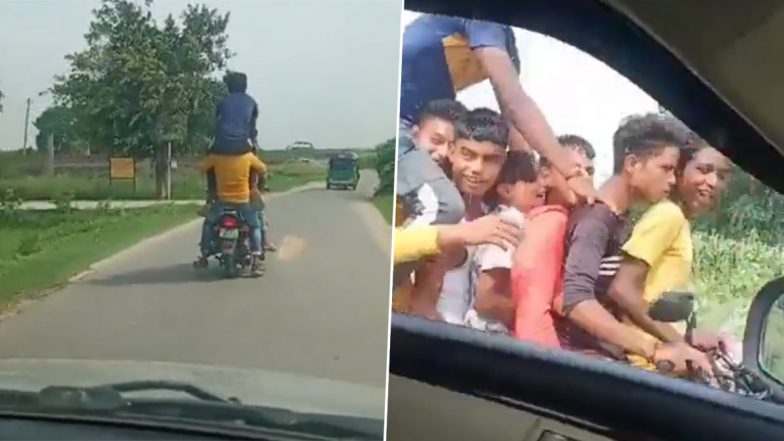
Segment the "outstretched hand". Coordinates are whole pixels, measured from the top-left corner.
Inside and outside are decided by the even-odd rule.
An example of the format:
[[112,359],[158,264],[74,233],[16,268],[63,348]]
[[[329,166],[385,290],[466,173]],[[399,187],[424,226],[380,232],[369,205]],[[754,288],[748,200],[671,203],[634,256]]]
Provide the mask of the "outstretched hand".
[[489,214],[469,222],[452,225],[439,225],[439,237],[442,247],[490,244],[496,245],[504,249],[516,248],[522,239],[522,228],[511,221],[502,218],[496,214]]

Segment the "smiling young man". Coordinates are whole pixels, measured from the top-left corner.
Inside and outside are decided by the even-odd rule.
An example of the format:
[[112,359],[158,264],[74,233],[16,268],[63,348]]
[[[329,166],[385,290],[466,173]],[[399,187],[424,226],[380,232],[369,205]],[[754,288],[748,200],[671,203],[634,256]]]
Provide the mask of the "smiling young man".
[[621,262],[621,248],[628,238],[631,229],[626,214],[631,207],[640,203],[655,203],[667,197],[674,185],[680,150],[687,141],[687,129],[674,118],[659,114],[634,115],[624,120],[613,136],[615,163],[614,174],[598,191],[597,203],[572,210],[566,230],[562,312],[565,319],[556,322],[562,345],[569,349],[615,359],[624,359],[625,354],[639,355],[655,364],[665,360],[673,363],[676,373],[686,369],[686,361],[691,360],[701,367],[710,366],[704,354],[683,343],[662,343],[633,327],[620,322],[618,307],[609,297],[608,290]]
[[453,99],[440,99],[429,102],[423,106],[416,122],[411,131],[414,144],[419,148],[425,150],[438,165],[443,166],[449,152],[449,146],[455,141],[455,120],[468,111],[466,107],[458,101]]
[[[693,256],[693,247],[691,233],[691,223],[696,216],[712,211],[726,186],[732,165],[723,154],[695,135],[689,145],[682,150],[677,171],[677,184],[671,196],[649,208],[635,225],[631,236],[622,248],[623,258],[617,274],[610,287],[609,295],[623,310],[630,322],[660,340],[673,342],[684,340],[683,330],[666,323],[655,321],[648,314],[649,306],[669,291],[684,290],[691,291]],[[723,343],[716,333],[694,330],[691,343],[702,349],[712,349]],[[638,357],[629,357],[633,365],[651,370],[656,367]]]
[[[495,244],[501,247],[516,246],[522,237],[520,227],[514,223],[495,215],[490,215],[465,223],[449,223],[437,217],[433,217],[433,225],[429,225],[426,213],[435,214],[438,204],[436,199],[425,197],[433,194],[429,185],[422,185],[419,194],[419,204],[430,201],[432,209],[424,210],[417,216],[409,216],[402,204],[398,204],[396,215],[395,252],[395,262],[392,305],[395,312],[413,312],[435,317],[432,294],[431,301],[415,305],[413,300],[428,282],[424,282],[433,273],[424,268],[418,275],[418,287],[414,286],[409,276],[414,269],[423,265],[421,258],[435,259],[443,253],[460,252],[467,246]],[[440,168],[451,167],[448,158],[450,148],[454,145],[456,134],[455,121],[460,120],[469,112],[459,101],[448,99],[431,101],[422,110],[416,124],[413,128],[411,141],[420,154],[426,152]],[[492,111],[479,110],[478,114],[497,119],[498,114]],[[407,171],[398,167],[398,182],[408,179],[402,175]],[[454,182],[447,179],[446,183],[454,189],[456,194],[461,195]],[[437,294],[440,288],[430,288]],[[436,279],[435,284],[441,285]]]
[[[449,152],[450,173],[452,181],[460,193],[467,208],[462,222],[471,222],[485,215],[483,199],[489,190],[494,186],[506,158],[506,151],[509,134],[507,125],[500,114],[490,109],[481,108],[469,111],[455,121],[455,141]],[[450,323],[464,324],[466,315],[472,303],[472,270],[473,254],[477,247],[470,246],[444,253],[425,270],[421,271],[414,300],[415,311],[423,315],[435,318],[440,317]]]

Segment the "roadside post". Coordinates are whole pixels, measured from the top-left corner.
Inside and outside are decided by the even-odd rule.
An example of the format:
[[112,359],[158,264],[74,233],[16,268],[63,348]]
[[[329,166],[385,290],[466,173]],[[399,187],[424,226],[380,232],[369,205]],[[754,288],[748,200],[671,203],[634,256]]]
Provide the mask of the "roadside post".
[[174,161],[172,155],[172,142],[179,140],[180,136],[175,133],[166,133],[161,136],[161,141],[166,142],[166,148],[164,161],[165,165],[165,177],[166,197],[167,201],[172,199],[172,170]]

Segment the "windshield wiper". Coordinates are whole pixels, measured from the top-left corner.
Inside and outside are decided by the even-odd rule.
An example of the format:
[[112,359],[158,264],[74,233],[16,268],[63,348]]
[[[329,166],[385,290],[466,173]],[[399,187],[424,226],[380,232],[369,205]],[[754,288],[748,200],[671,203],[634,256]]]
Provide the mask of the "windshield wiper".
[[141,380],[137,381],[118,383],[112,383],[92,387],[96,389],[108,388],[116,391],[120,393],[128,393],[160,390],[180,392],[187,394],[194,398],[205,401],[232,403],[242,404],[236,397],[223,398],[195,385],[188,383],[163,380]]
[[[329,438],[350,439],[383,439],[383,420],[312,413],[300,413],[281,408],[244,405],[236,397],[224,398],[188,383],[155,380],[108,384],[86,387],[49,386],[39,391],[0,390],[0,409],[44,411],[54,413],[70,413],[119,417],[152,417],[224,424],[295,432]],[[123,394],[157,390],[183,392],[197,400],[149,398],[131,398]]]

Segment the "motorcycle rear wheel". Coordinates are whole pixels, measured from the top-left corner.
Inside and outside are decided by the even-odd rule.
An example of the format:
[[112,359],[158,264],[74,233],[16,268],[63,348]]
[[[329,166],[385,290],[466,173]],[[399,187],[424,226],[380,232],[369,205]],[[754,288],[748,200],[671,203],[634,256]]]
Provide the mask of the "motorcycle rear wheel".
[[233,254],[226,255],[225,253],[222,259],[223,273],[224,277],[229,278],[236,278],[238,275],[238,271],[236,262]]

